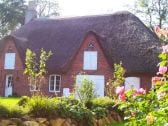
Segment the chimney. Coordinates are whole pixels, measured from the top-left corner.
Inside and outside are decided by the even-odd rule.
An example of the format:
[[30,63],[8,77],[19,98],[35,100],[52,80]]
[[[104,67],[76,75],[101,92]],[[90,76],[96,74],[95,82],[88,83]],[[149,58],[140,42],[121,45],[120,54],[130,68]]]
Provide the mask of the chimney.
[[31,0],[33,1],[29,1],[28,6],[28,8],[25,13],[25,24],[36,18],[37,18],[36,4],[35,0]]

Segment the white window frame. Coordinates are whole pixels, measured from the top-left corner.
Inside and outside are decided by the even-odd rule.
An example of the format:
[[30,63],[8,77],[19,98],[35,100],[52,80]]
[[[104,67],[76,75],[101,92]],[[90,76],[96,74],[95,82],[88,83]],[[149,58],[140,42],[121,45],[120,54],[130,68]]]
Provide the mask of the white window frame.
[[[83,58],[83,70],[97,70],[98,62],[98,52],[96,51],[84,51]],[[87,63],[86,59],[87,60],[85,56],[86,55],[88,55],[85,53],[95,53],[96,55],[96,59],[95,63],[96,61],[95,66],[91,66],[93,65],[90,66],[85,65],[87,64],[86,61]]]
[[[52,73],[49,77],[49,92],[60,92],[61,86],[61,75],[53,74]],[[50,86],[51,76],[54,76],[54,90],[50,90]],[[56,76],[59,76],[60,78],[59,90],[56,90]]]
[[[15,69],[16,59],[16,53],[5,53],[4,67],[4,69],[7,69],[11,70]],[[11,66],[11,63],[8,67],[8,62],[10,61],[7,61],[7,55],[10,55],[8,54],[13,54],[14,56],[14,57],[13,61],[14,59],[13,63],[14,62]]]

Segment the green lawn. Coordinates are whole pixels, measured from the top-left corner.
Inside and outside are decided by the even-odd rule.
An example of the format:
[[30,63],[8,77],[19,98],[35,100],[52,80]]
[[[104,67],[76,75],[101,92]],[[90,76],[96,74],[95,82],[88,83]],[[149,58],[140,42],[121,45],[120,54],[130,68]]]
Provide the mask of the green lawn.
[[17,102],[21,99],[18,97],[0,97],[0,103],[4,104],[13,105],[17,104]]

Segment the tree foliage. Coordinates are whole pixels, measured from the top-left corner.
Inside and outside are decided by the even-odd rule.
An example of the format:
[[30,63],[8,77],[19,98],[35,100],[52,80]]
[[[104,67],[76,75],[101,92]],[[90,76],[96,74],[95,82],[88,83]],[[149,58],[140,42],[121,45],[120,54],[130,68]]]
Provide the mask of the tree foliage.
[[52,54],[52,52],[51,51],[47,52],[43,49],[41,49],[41,53],[39,59],[36,54],[36,53],[32,51],[29,49],[28,48],[26,52],[26,56],[25,63],[26,67],[24,71],[24,74],[28,75],[28,79],[30,87],[34,87],[38,90],[40,91],[41,84],[43,83],[44,75],[47,73],[46,68],[46,63],[49,58]]
[[116,98],[115,93],[116,87],[118,86],[122,86],[124,83],[125,79],[124,74],[125,76],[125,69],[123,67],[121,62],[118,64],[114,64],[114,72],[112,78],[110,79],[106,85],[106,90],[107,96],[114,98]]
[[0,1],[0,37],[2,37],[7,34],[11,31],[15,29],[17,27],[18,27],[24,23],[24,16],[26,8],[25,1],[26,0],[4,0]]
[[167,23],[168,19],[168,0],[136,0],[135,7],[134,9],[135,13],[140,14],[140,17],[141,15],[143,20],[144,18],[145,24],[146,22],[148,26],[152,28],[155,25],[159,26],[160,28],[165,27],[163,26]]
[[[27,3],[26,5],[26,0],[0,0],[0,38],[1,38],[8,34],[12,31],[17,29],[18,28],[22,25],[24,24],[25,18],[25,12],[28,7]],[[38,18],[39,17],[46,17],[55,16],[59,15],[58,9],[58,5],[57,1],[53,0],[34,0],[36,4],[37,8],[36,9]]]
[[59,9],[58,2],[55,0],[35,0],[37,5],[37,16],[39,17],[43,17],[58,16],[59,14]]

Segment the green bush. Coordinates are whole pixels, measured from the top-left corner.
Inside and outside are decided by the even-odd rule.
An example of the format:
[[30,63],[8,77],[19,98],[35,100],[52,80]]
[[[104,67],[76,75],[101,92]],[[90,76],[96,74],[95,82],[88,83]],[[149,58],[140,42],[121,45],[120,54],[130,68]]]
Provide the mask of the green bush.
[[28,112],[34,116],[39,117],[45,117],[52,116],[56,108],[56,102],[54,102],[54,100],[48,97],[40,96],[34,96],[29,100],[28,105],[29,109],[31,110]]
[[18,105],[21,106],[25,107],[28,102],[30,99],[28,96],[22,96],[20,100],[18,101]]
[[96,98],[91,101],[93,107],[105,107],[106,108],[113,107],[115,103],[115,100],[112,99],[108,97],[99,97],[101,98]]
[[77,97],[78,96],[80,101],[84,104],[96,97],[96,94],[94,85],[92,81],[86,79],[85,78],[82,82],[81,86],[77,87],[79,86],[76,86],[76,89],[75,89],[77,93]]
[[83,125],[92,126],[93,125],[92,118],[93,116],[91,111],[82,105],[78,104],[79,105],[74,105],[70,107],[69,111],[70,113],[70,117],[77,120],[78,121],[83,122]]
[[18,117],[16,118],[21,117],[27,113],[27,109],[24,108],[16,105],[15,106],[11,106],[6,104],[0,104],[0,117],[7,117],[11,118]]
[[107,109],[103,107],[95,107],[97,108],[93,108],[92,111],[92,113],[93,111],[97,119],[99,119],[107,116]]

